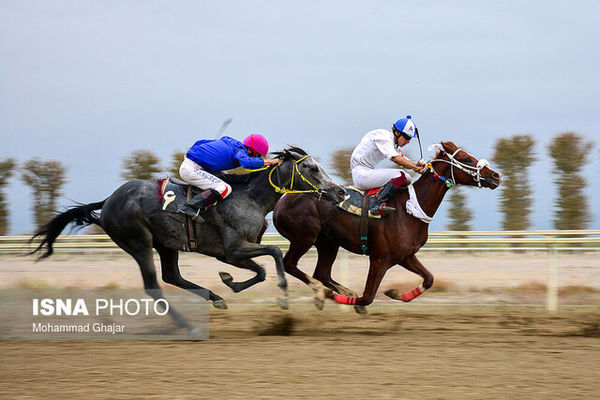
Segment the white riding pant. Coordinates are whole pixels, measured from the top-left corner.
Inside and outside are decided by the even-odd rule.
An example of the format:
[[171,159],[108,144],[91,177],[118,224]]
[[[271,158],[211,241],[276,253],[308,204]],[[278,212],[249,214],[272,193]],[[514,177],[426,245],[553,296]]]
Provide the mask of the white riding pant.
[[200,166],[186,157],[180,167],[179,172],[182,179],[189,184],[190,184],[204,190],[209,189],[214,189],[220,194],[223,199],[229,196],[232,190],[231,186],[219,178],[206,171]]
[[388,168],[376,169],[369,168],[358,164],[352,171],[353,182],[355,187],[361,190],[365,190],[382,187],[392,179],[405,175],[408,185],[411,181],[411,176],[399,169]]

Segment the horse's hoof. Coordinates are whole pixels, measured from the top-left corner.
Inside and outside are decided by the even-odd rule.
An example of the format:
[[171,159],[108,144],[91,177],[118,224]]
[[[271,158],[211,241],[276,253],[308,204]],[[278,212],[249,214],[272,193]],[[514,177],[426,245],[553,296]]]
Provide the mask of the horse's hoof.
[[399,293],[400,292],[396,289],[390,289],[386,291],[385,290],[384,294],[389,297],[396,300]]
[[219,299],[221,300],[213,301],[213,306],[218,309],[223,309],[223,310],[228,308],[226,303],[223,299]]
[[286,310],[289,308],[288,304],[288,300],[285,298],[277,298],[277,302],[279,305],[281,309]]
[[317,309],[322,310],[324,306],[324,301],[326,297],[325,290],[324,286],[319,282],[314,283],[309,286],[313,289],[313,290],[315,294],[315,305]]
[[315,298],[315,305],[318,310],[323,310],[324,306],[324,300],[320,298]]
[[208,336],[206,331],[198,328],[191,328],[189,332],[190,340],[204,340],[208,339]]
[[365,306],[355,305],[354,308],[355,312],[360,315],[363,316],[364,316],[368,315],[368,311],[366,307]]
[[229,273],[225,272],[219,272],[219,277],[221,278],[222,282],[229,286],[229,282],[230,284],[233,280],[233,278]]

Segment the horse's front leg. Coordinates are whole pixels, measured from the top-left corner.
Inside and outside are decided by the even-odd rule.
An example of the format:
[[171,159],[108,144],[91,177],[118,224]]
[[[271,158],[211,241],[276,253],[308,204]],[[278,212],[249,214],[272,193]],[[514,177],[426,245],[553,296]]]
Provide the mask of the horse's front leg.
[[420,295],[426,290],[430,288],[433,284],[433,276],[420,262],[415,255],[411,255],[402,265],[404,268],[419,275],[423,278],[423,283],[411,291],[402,293],[397,289],[390,289],[384,292],[385,295],[393,299],[409,302]]
[[219,259],[222,261],[226,262],[239,268],[246,269],[253,271],[256,275],[248,280],[241,282],[235,282],[230,274],[226,272],[219,272],[219,275],[222,281],[236,293],[244,290],[256,284],[265,280],[266,273],[263,267],[252,260],[248,259],[237,262],[229,262],[225,259]]
[[379,287],[381,282],[387,271],[391,266],[387,261],[383,260],[371,259],[365,288],[361,297],[351,297],[341,294],[327,293],[327,296],[331,298],[336,302],[340,304],[344,304],[364,306],[371,304]]
[[278,286],[282,289],[283,297],[277,300],[282,308],[287,309],[288,305],[287,281],[285,275],[283,263],[283,254],[279,247],[270,245],[261,245],[244,241],[240,241],[231,246],[225,246],[225,256],[223,261],[238,267],[253,270],[258,274],[254,277],[244,282],[234,282],[230,274],[223,272],[218,273],[225,284],[237,292],[245,289],[265,279],[265,273],[262,267],[250,259],[259,256],[269,255],[273,257],[275,261],[278,278]]

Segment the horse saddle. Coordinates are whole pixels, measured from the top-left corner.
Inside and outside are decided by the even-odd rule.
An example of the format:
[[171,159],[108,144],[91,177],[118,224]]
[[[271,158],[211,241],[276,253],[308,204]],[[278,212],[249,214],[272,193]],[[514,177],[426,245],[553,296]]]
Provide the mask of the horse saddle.
[[[195,187],[175,178],[171,177],[166,179],[158,181],[158,195],[162,202],[161,211],[173,213],[172,216],[177,219],[182,218],[185,225],[185,229],[187,238],[187,244],[183,249],[187,251],[197,251],[198,235],[197,223],[194,223],[190,217],[177,214],[177,210],[178,206],[192,198],[201,191]],[[213,206],[211,205],[209,209]]]
[[[378,195],[382,188],[376,188],[365,191],[360,190],[351,186],[346,188],[346,198],[336,206],[352,214],[362,216],[363,210],[363,204],[368,204],[367,208],[370,209],[372,203],[376,201]],[[381,218],[381,215],[374,215],[369,210],[368,215],[369,218]],[[363,202],[365,196],[369,197]]]
[[162,205],[161,207],[162,211],[173,212],[177,212],[178,206],[192,198],[201,191],[201,190],[187,183],[173,177],[170,177],[166,179],[158,181],[159,189],[159,196],[162,200]]

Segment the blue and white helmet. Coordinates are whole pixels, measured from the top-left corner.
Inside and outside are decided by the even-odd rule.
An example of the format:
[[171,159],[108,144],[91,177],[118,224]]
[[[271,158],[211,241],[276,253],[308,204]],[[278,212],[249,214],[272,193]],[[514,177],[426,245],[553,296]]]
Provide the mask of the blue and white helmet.
[[407,115],[406,117],[398,120],[393,124],[394,128],[399,132],[403,133],[411,138],[415,138],[417,130],[416,126],[412,120],[410,115]]

